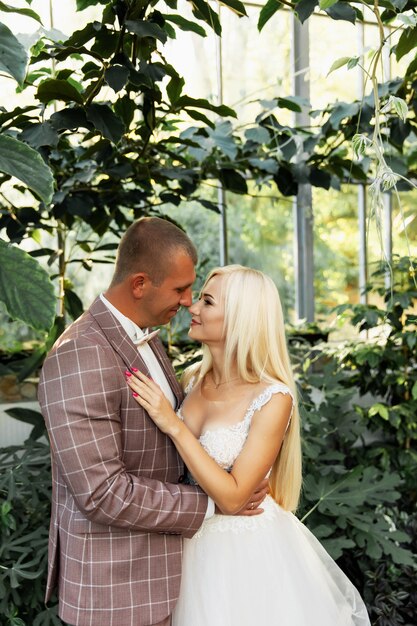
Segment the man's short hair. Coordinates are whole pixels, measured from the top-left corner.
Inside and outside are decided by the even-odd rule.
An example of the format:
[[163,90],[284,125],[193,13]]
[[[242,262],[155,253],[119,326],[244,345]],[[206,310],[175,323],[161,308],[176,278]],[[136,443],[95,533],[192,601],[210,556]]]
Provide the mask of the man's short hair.
[[167,220],[156,217],[143,217],[131,224],[120,241],[112,283],[112,286],[121,282],[128,276],[135,273],[144,272],[148,274],[153,284],[160,285],[168,274],[173,255],[182,251],[192,259],[193,263],[197,264],[197,253],[194,245],[186,234],[178,227]]

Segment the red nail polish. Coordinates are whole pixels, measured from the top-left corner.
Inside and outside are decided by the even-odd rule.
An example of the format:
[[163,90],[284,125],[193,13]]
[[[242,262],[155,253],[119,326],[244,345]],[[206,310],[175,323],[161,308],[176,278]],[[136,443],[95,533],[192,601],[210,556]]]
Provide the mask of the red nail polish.
[[132,392],[133,397],[138,397],[139,394],[135,392]]
[[126,370],[125,373],[126,376],[129,377],[132,375],[130,371]]
[[139,371],[138,368],[132,367],[131,366],[131,370],[134,372],[135,372]]

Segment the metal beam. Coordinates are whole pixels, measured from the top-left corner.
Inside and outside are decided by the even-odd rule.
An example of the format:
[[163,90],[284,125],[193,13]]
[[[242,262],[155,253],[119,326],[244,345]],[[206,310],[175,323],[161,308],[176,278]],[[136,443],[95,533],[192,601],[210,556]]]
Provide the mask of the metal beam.
[[[219,265],[222,266],[228,264],[228,250],[227,227],[227,216],[226,193],[224,186],[220,182],[218,189],[218,199],[217,203],[219,211]],[[222,59],[222,42],[221,37],[216,35],[216,63],[217,85],[217,95],[218,105],[223,104],[223,82]],[[221,7],[219,3],[218,10],[219,22],[221,19]]]
[[[368,293],[366,289],[368,280],[367,238],[367,187],[365,183],[358,186],[358,216],[359,238],[359,251],[358,255],[359,267],[359,302],[363,304],[368,304]],[[364,32],[364,27],[361,22],[357,27],[358,39],[358,56],[363,57],[365,51]],[[362,100],[364,96],[364,74],[362,69],[358,67],[357,76],[357,87],[358,99]]]
[[[293,206],[294,225],[295,277],[295,306],[297,318],[306,320],[310,322],[314,321],[315,314],[314,297],[314,219],[312,203],[312,192],[310,184],[300,184]],[[308,23],[301,24],[296,17],[292,15],[292,41],[291,52],[293,87],[294,95],[310,100],[310,87],[308,74],[309,68],[309,30]],[[295,125],[300,126],[308,126],[310,122],[308,113],[304,108],[301,113],[295,113]]]

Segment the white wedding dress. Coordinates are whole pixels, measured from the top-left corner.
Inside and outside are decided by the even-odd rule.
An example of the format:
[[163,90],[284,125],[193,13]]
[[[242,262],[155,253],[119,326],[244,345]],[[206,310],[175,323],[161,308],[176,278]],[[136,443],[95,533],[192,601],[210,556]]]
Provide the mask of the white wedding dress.
[[[216,514],[205,522],[193,538],[184,540],[183,568],[180,597],[173,614],[173,626],[371,626],[366,609],[357,590],[313,535],[293,514],[282,509],[269,495],[262,505],[264,513],[257,516],[225,516]],[[223,468],[230,469],[243,446],[250,427],[252,416],[277,393],[291,393],[283,383],[275,383],[264,390],[250,405],[243,420],[235,425],[204,432],[199,440],[207,452]]]

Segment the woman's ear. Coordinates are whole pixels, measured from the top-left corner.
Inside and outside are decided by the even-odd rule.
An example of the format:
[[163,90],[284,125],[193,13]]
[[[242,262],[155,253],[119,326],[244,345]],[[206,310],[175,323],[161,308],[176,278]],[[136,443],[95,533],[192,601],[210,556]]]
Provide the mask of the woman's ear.
[[142,299],[147,289],[147,287],[151,285],[151,282],[148,274],[142,272],[132,275],[130,280],[132,293],[135,299]]

